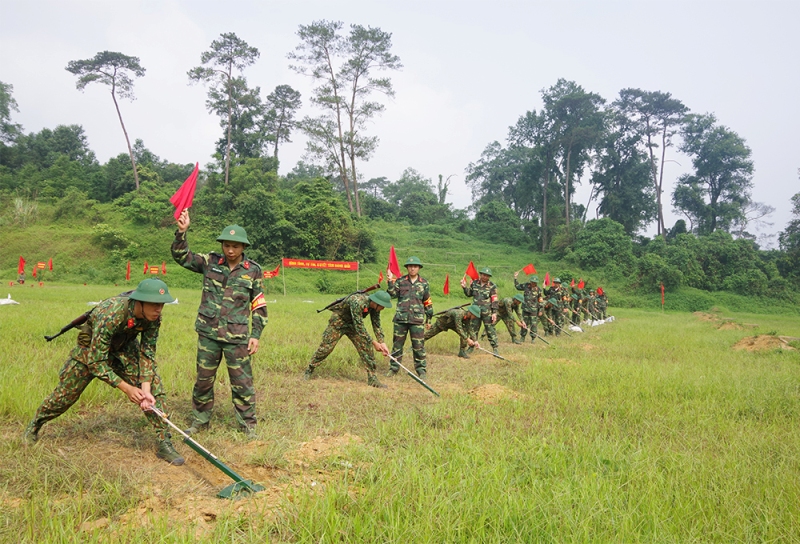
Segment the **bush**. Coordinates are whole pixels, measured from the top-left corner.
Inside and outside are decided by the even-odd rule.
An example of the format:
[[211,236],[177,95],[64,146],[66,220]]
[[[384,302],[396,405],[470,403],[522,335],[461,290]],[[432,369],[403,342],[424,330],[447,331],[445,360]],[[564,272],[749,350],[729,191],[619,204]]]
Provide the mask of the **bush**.
[[625,275],[632,271],[635,261],[632,242],[621,224],[608,218],[588,221],[577,234],[568,259],[581,267],[588,270],[605,269],[611,275]]

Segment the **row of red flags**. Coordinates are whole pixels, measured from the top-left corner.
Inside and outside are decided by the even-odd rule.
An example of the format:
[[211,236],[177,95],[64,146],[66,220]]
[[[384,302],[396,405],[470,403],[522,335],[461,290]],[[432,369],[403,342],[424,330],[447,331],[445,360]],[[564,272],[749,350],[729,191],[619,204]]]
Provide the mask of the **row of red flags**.
[[[43,270],[47,268],[51,271],[53,270],[52,258],[50,258],[47,263],[42,262],[38,262],[32,267],[33,269],[32,274],[35,279],[37,276],[37,270]],[[25,272],[26,260],[20,255],[18,266],[18,274],[24,274]]]

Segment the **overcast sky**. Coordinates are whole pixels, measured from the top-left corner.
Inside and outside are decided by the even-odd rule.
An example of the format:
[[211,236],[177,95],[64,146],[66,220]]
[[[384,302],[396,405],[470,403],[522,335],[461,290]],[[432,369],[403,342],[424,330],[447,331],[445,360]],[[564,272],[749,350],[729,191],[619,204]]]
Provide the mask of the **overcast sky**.
[[[459,209],[471,204],[471,192],[464,182],[465,170],[494,139],[504,143],[508,129],[524,112],[542,107],[540,92],[563,76],[612,102],[623,87],[668,92],[696,113],[714,112],[719,122],[746,138],[755,164],[753,199],[776,208],[764,232],[777,233],[790,219],[790,197],[799,191],[800,145],[800,1],[772,1],[512,1],[274,1],[0,0],[0,81],[12,84],[20,110],[11,116],[27,133],[63,124],[81,124],[100,162],[127,150],[107,87],[95,83],[82,92],[75,90],[75,77],[64,69],[70,60],[90,58],[104,49],[138,57],[148,73],[135,83],[136,101],[120,101],[128,133],[164,159],[179,163],[208,162],[221,132],[218,119],[205,111],[205,87],[188,85],[187,71],[200,64],[200,56],[222,32],[233,32],[261,52],[260,59],[243,73],[251,86],[260,86],[264,96],[280,84],[289,84],[304,95],[303,115],[315,112],[307,105],[311,81],[289,70],[286,55],[297,46],[297,26],[324,19],[377,27],[393,34],[393,52],[400,57],[404,69],[390,74],[397,94],[368,132],[381,138],[374,158],[360,166],[365,179],[381,176],[396,180],[410,166],[430,178],[454,175],[449,200]],[[673,180],[691,168],[690,159],[672,149],[666,168],[666,226],[681,218],[670,209]],[[282,175],[291,170],[304,153],[306,143],[299,134],[280,149]],[[585,181],[575,199],[585,205],[589,192]]]

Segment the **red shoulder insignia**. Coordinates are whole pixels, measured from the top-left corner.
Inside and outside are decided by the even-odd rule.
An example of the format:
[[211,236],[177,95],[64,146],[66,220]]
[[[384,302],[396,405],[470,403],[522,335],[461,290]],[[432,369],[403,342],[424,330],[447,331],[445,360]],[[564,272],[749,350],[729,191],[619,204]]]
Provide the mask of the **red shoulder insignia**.
[[218,262],[219,265],[221,265],[225,263],[225,259],[224,257],[220,257],[219,261]]
[[243,266],[245,269],[249,269],[250,268],[250,264],[248,260],[244,260],[243,265]]

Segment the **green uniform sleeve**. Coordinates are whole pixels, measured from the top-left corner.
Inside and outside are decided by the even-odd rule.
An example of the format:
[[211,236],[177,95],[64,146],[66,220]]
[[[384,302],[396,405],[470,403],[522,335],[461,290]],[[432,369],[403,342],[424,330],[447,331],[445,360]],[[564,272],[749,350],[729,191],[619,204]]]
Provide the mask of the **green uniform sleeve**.
[[196,254],[191,252],[188,247],[186,232],[176,231],[175,238],[171,247],[171,252],[174,259],[181,266],[189,270],[200,273],[204,273],[208,263],[208,256],[204,254]]
[[154,325],[142,331],[140,341],[139,372],[139,379],[140,383],[151,382],[155,374],[156,365],[155,361],[156,347],[160,326],[160,318]]
[[[357,335],[366,338],[367,342],[371,343],[372,339],[365,326],[363,318],[364,314],[363,312],[364,308],[359,297],[351,296],[347,300],[350,310],[353,326]],[[377,330],[380,331],[380,321],[378,320]],[[373,316],[373,330],[375,330],[375,320]],[[368,299],[365,298],[368,308]]]
[[387,292],[390,296],[392,298],[398,298],[399,294],[398,295],[397,284],[397,280],[393,281],[387,281]]
[[430,291],[429,284],[426,282],[424,291],[423,304],[425,308],[426,322],[430,322],[432,318],[434,313],[434,309],[432,300],[430,295]]
[[258,274],[253,281],[253,288],[251,292],[251,310],[252,324],[250,337],[259,340],[264,328],[268,321],[268,312],[265,299],[263,292],[263,273],[258,269]]
[[372,325],[373,330],[376,339],[378,343],[384,343],[385,340],[381,325],[380,312],[376,310],[370,310],[370,314]]
[[492,284],[490,291],[490,297],[491,303],[492,313],[497,313],[498,309],[498,298],[496,285]]
[[462,339],[466,340],[469,336],[469,332],[467,329],[467,322],[463,318],[464,314],[460,312],[454,310],[453,313],[454,330]]

